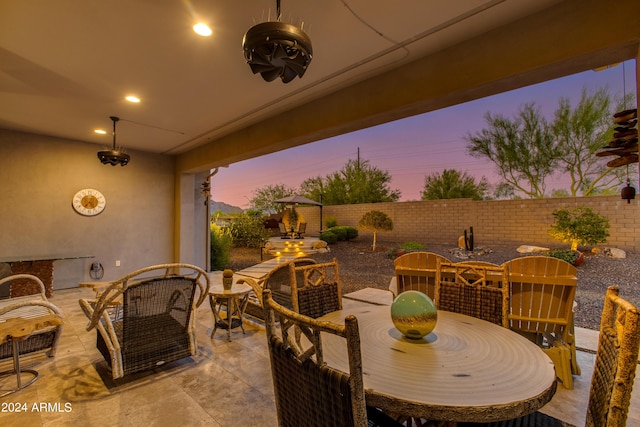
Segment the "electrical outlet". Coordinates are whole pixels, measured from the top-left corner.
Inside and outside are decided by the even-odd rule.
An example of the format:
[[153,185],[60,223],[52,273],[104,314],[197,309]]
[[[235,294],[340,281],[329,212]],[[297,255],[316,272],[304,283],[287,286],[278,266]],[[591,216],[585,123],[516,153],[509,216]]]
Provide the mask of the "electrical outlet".
[[115,262],[115,266],[118,267],[122,266],[121,265],[121,264],[120,260],[116,260]]

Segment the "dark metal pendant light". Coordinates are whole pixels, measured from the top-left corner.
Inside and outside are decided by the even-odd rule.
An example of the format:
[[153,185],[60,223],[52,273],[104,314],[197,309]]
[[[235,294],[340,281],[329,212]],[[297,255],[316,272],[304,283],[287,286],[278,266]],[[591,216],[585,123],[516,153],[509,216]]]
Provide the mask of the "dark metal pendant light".
[[258,24],[248,30],[243,39],[243,49],[245,58],[254,74],[260,73],[264,80],[270,82],[279,77],[284,83],[290,82],[297,76],[301,78],[306,71],[312,59],[312,45],[309,36],[300,28],[294,25],[281,22],[280,0],[277,0],[276,9],[277,21],[271,21]]
[[116,145],[116,124],[120,119],[114,116],[109,117],[113,122],[113,146],[111,150],[107,150],[99,151],[97,154],[98,157],[103,164],[109,164],[113,166],[119,164],[123,166],[127,165],[130,159],[129,155],[121,151],[117,150]]

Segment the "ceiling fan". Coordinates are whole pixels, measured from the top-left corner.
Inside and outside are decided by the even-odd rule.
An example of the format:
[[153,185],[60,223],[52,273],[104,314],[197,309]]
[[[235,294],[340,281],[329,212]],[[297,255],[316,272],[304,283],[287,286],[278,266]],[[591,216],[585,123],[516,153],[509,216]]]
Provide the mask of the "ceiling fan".
[[292,81],[296,76],[301,78],[306,71],[312,59],[312,45],[309,36],[300,28],[291,24],[281,22],[280,0],[276,0],[276,21],[263,22],[250,28],[243,37],[243,49],[245,58],[254,74],[260,73],[264,80],[270,82],[279,77],[284,84]]

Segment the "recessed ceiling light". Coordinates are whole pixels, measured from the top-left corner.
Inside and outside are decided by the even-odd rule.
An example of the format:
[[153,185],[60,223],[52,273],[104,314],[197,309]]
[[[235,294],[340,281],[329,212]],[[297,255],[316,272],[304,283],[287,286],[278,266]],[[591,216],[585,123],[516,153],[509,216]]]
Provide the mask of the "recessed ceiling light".
[[126,96],[125,99],[130,102],[135,103],[139,103],[140,101],[141,100],[137,97],[132,95],[128,96]]
[[95,129],[94,131],[95,133],[103,135],[107,133],[105,130],[101,129]]
[[202,36],[209,36],[213,33],[211,29],[207,24],[201,22],[196,24],[193,27],[194,32]]

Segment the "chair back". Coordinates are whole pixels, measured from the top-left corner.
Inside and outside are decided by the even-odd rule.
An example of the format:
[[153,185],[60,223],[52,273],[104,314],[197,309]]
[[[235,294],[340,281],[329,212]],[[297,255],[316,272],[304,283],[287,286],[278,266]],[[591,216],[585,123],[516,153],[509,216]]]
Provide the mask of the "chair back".
[[638,360],[640,341],[640,313],[636,307],[619,296],[619,291],[617,287],[613,286],[608,288],[606,293],[602,315],[596,360],[591,383],[589,402],[586,420],[586,427],[625,427]]
[[573,316],[573,306],[577,283],[576,268],[567,262],[552,257],[542,256],[529,256],[514,259],[503,264],[509,269],[509,328],[524,332],[552,334],[563,337],[566,342]]
[[[270,289],[272,294],[272,298],[281,305],[292,310],[293,306],[291,291],[292,287],[291,282],[290,264],[297,266],[311,265],[316,263],[315,259],[307,258],[297,258],[285,263],[278,265],[268,272],[266,276],[259,280],[255,280],[250,278],[240,278],[237,283],[245,283],[250,285],[254,289],[254,294],[249,299],[247,307],[245,312],[253,317],[264,320],[264,316],[262,304],[262,293],[264,289]],[[302,275],[300,274],[297,280],[302,280]]]
[[[362,376],[362,364],[359,333],[357,319],[351,315],[346,317],[344,325],[318,321],[290,310],[280,305],[272,298],[269,290],[265,290],[263,296],[266,318],[265,322],[279,425],[287,427],[310,426],[367,426],[367,417]],[[344,372],[328,366],[323,358],[322,334],[333,334],[345,339],[349,363],[349,372]],[[297,330],[306,338],[302,340],[296,339]],[[276,327],[276,317],[279,321],[280,327]]]
[[496,267],[488,265],[478,265],[466,263],[455,263],[439,261],[436,270],[435,304],[438,309],[463,314],[491,322],[502,326],[507,327],[508,293],[508,287],[497,287],[492,285],[499,282],[508,283],[508,270],[503,266]]
[[297,234],[300,235],[306,232],[306,229],[307,223],[301,222],[298,226]]
[[415,290],[427,294],[431,299],[435,299],[435,282],[436,270],[438,261],[449,262],[446,257],[430,252],[412,252],[399,256],[394,261],[394,266],[396,278],[396,296],[405,291],[410,290]]
[[342,292],[339,274],[338,261],[334,258],[332,262],[326,263],[320,263],[304,266],[300,266],[290,265],[290,277],[292,289],[291,295],[292,299],[293,310],[302,314],[315,318],[320,317],[328,313],[342,309]]

